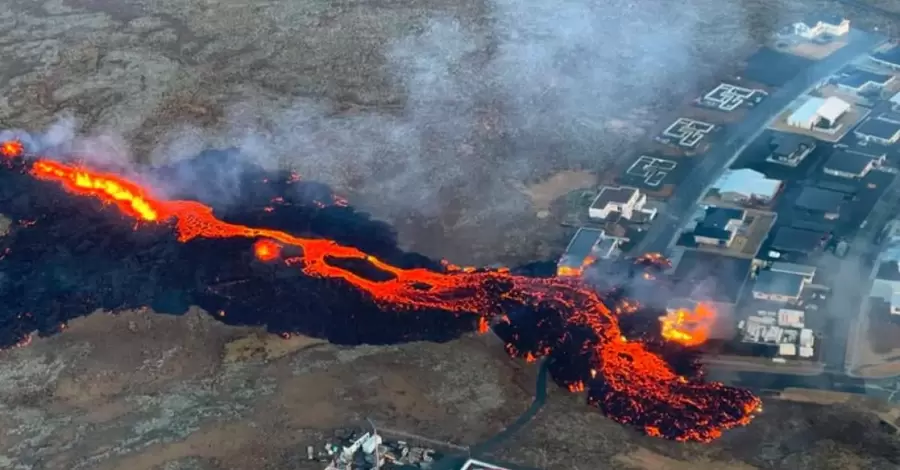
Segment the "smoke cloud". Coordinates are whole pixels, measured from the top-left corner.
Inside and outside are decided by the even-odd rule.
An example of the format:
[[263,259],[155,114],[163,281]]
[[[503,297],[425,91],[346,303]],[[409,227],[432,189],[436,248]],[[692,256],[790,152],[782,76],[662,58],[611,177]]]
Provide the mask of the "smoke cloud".
[[[413,32],[391,40],[383,49],[385,75],[403,98],[391,113],[374,107],[351,113],[337,113],[334,103],[269,95],[229,105],[222,124],[215,130],[178,125],[158,142],[148,160],[158,164],[181,159],[216,145],[237,146],[244,158],[268,168],[289,164],[305,178],[319,180],[354,193],[354,203],[394,221],[410,216],[440,220],[446,229],[472,224],[503,231],[528,213],[528,201],[515,183],[534,181],[561,169],[596,169],[627,154],[642,135],[641,129],[658,124],[658,109],[674,107],[723,70],[753,42],[745,24],[747,14],[739,4],[696,0],[691,3],[569,0],[559,1],[489,0],[487,16],[477,21],[445,13],[432,15]],[[114,129],[91,130],[90,137],[76,137],[77,120],[68,115],[31,143],[56,150],[55,155],[81,154],[108,164],[133,161],[127,145]],[[204,174],[184,175],[174,184],[192,187],[219,185],[214,194],[226,194],[238,178],[221,168],[216,182]]]

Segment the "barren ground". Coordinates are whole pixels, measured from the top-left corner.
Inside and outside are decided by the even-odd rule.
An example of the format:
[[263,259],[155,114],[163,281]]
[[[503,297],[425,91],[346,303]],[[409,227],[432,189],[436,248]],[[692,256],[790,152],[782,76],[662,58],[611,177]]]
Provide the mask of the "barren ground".
[[[385,73],[385,45],[425,30],[429,17],[451,16],[472,32],[470,60],[479,63],[497,45],[489,33],[492,5],[478,0],[304,1],[128,0],[0,0],[0,126],[35,130],[52,123],[62,111],[75,114],[86,132],[121,135],[133,147],[135,160],[156,161],[186,155],[205,146],[241,143],[241,128],[265,129],[283,144],[260,157],[264,163],[296,166],[306,175],[333,183],[355,196],[353,202],[397,223],[405,245],[464,264],[552,254],[557,229],[536,219],[526,197],[509,178],[495,178],[498,168],[529,184],[562,170],[589,168],[619,156],[642,133],[628,126],[627,106],[576,125],[589,129],[591,138],[579,141],[572,129],[560,129],[564,137],[585,146],[507,144],[506,137],[519,135],[491,100],[479,95],[464,114],[475,122],[460,140],[435,139],[453,152],[433,152],[433,147],[411,148],[423,170],[406,179],[371,178],[372,167],[397,168],[376,152],[339,159],[286,151],[297,141],[283,138],[295,124],[311,125],[298,114],[366,120],[365,130],[377,134],[387,125],[370,115],[402,115],[410,99]],[[65,333],[0,355],[0,469],[259,469],[318,468],[304,462],[306,445],[318,443],[334,429],[370,417],[394,427],[464,444],[475,443],[514,419],[530,402],[533,369],[506,358],[491,338],[466,338],[445,345],[424,344],[346,349],[297,338],[285,341],[244,329],[224,327],[201,313],[171,317],[132,312],[116,316],[100,314],[74,322]],[[549,403],[533,422],[497,453],[500,458],[550,469],[643,468],[742,469],[746,468],[897,469],[900,442],[880,429],[870,404],[855,400],[829,406],[771,401],[759,420],[709,446],[677,444],[640,436],[583,407],[580,398],[553,390]],[[717,23],[722,1],[691,0],[701,18],[694,43],[693,59],[734,41],[734,23],[750,31],[750,39],[762,40],[781,14],[800,14],[813,7],[843,8],[827,2],[736,2],[742,21]],[[365,134],[332,132],[321,146],[345,149],[366,142]],[[639,14],[624,1],[607,5],[611,22]],[[729,67],[727,59],[696,63],[697,72],[711,77]],[[858,22],[896,30],[889,17],[857,16]],[[680,83],[661,84],[658,99],[640,105],[665,108],[669,100],[664,91]],[[619,55],[640,56],[640,43],[632,50],[601,48],[613,60]],[[647,111],[634,118],[647,126]],[[625,82],[635,77],[614,71]],[[401,201],[428,202],[404,207]],[[524,156],[505,161],[507,153]]]

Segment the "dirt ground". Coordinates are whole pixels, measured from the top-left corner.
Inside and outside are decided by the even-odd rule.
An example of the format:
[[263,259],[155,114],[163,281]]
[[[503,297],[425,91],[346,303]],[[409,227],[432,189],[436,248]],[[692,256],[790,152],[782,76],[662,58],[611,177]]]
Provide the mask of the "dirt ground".
[[[324,180],[346,191],[354,203],[396,224],[404,245],[463,265],[552,255],[560,228],[536,218],[528,197],[510,183],[560,171],[590,169],[622,158],[668,108],[717,84],[746,50],[766,40],[782,18],[799,16],[813,8],[844,9],[828,2],[762,1],[732,4],[709,0],[682,2],[566,2],[513,2],[506,0],[293,1],[139,0],[0,0],[0,126],[40,131],[72,114],[75,128],[93,136],[97,158],[158,162],[185,157],[209,146],[237,145],[264,166],[294,166],[305,177]],[[283,341],[249,329],[226,328],[200,313],[175,317],[135,312],[114,316],[100,314],[72,323],[65,333],[0,355],[0,469],[306,469],[305,446],[320,442],[335,429],[371,417],[390,426],[462,444],[474,443],[510,423],[531,402],[530,368],[506,357],[488,337],[468,338],[445,344],[411,344],[388,347],[339,348],[301,337]],[[822,406],[776,402],[750,427],[732,432],[710,446],[684,445],[641,436],[590,411],[580,398],[556,390],[535,420],[497,453],[499,458],[548,469],[645,468],[896,469],[900,443],[881,429],[862,405]],[[894,29],[892,20],[877,16],[853,16],[855,21]],[[60,124],[44,137],[62,139],[72,130]],[[525,33],[548,39],[544,42],[516,43]],[[633,31],[666,31],[663,37]]]
[[[475,336],[440,345],[419,343],[387,347],[338,348],[309,338],[284,339],[249,329],[227,327],[198,311],[179,318],[137,311],[114,315],[98,314],[72,322],[64,334],[35,340],[29,347],[0,352],[0,465],[13,469],[196,469],[200,470],[318,468],[305,461],[305,446],[320,444],[337,430],[371,418],[384,426],[462,445],[474,444],[503,428],[530,404],[536,367],[507,358],[493,336]],[[733,431],[712,445],[680,444],[643,436],[609,421],[583,403],[583,398],[551,387],[547,405],[532,422],[498,450],[494,457],[539,468],[563,470],[604,468],[741,470],[753,468],[891,468],[886,458],[896,457],[900,442],[879,429],[870,411],[855,402],[827,400],[828,407],[768,400],[765,411],[750,427]],[[826,418],[832,428],[855,429],[867,437],[853,440],[820,426]],[[797,442],[792,450],[778,447],[780,441]],[[830,459],[851,466],[838,467]]]

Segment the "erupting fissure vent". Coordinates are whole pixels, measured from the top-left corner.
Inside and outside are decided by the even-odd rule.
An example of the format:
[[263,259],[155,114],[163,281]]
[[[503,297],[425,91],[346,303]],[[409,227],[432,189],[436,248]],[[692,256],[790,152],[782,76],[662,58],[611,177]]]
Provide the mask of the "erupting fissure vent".
[[[302,275],[345,282],[369,298],[383,310],[418,315],[432,311],[449,312],[458,317],[471,317],[471,330],[486,331],[491,327],[506,341],[509,354],[530,359],[549,355],[554,380],[574,391],[587,391],[589,401],[616,421],[636,427],[648,434],[679,440],[708,441],[718,437],[723,430],[749,423],[761,401],[748,391],[702,380],[701,374],[678,373],[667,358],[645,338],[628,339],[623,331],[621,310],[609,308],[602,296],[576,278],[539,278],[513,274],[509,270],[462,268],[445,263],[443,269],[401,268],[357,248],[321,238],[306,238],[286,231],[230,223],[216,217],[212,208],[197,201],[160,199],[136,183],[110,173],[96,171],[79,164],[62,163],[46,159],[22,160],[22,146],[17,142],[0,143],[0,152],[39,180],[60,185],[70,194],[97,198],[138,222],[136,231],[152,225],[173,227],[177,241],[239,239],[255,240],[252,250],[257,260],[299,271]],[[684,316],[664,322],[662,336],[694,345],[678,327]],[[366,276],[349,267],[362,264],[382,273],[378,276]],[[664,258],[654,255],[637,260],[642,263],[665,263]]]

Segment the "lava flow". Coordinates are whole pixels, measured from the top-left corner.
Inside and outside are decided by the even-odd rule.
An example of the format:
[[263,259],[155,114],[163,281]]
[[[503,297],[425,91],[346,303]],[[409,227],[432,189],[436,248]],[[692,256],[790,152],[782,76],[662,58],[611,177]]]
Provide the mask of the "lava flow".
[[[443,318],[444,340],[468,331],[493,329],[506,343],[509,354],[530,359],[548,357],[553,380],[574,391],[587,391],[588,400],[617,422],[633,426],[648,434],[678,440],[711,441],[724,430],[749,423],[761,403],[751,392],[704,380],[696,369],[679,370],[667,356],[678,345],[663,339],[694,345],[702,332],[689,341],[678,335],[690,335],[682,319],[662,323],[662,331],[655,332],[659,344],[652,339],[628,337],[621,324],[624,319],[610,309],[602,296],[576,278],[564,277],[532,277],[500,269],[477,269],[420,262],[405,265],[334,239],[298,236],[297,232],[310,233],[317,216],[308,216],[305,228],[291,230],[228,222],[214,214],[212,207],[193,200],[162,200],[140,185],[114,174],[52,160],[23,158],[20,144],[8,142],[0,144],[1,154],[39,182],[59,184],[67,193],[92,198],[113,207],[136,223],[135,237],[148,237],[160,231],[173,232],[180,244],[194,249],[168,255],[174,260],[199,259],[195,252],[223,253],[233,248],[236,241],[248,240],[258,267],[241,267],[239,257],[215,262],[246,274],[230,281],[226,273],[206,274],[210,270],[194,265],[192,277],[204,279],[191,301],[209,311],[219,311],[222,321],[261,322],[266,314],[265,307],[240,302],[241,294],[266,295],[263,280],[275,291],[274,283],[284,282],[290,269],[303,274],[300,278],[322,280],[322,290],[294,294],[295,310],[306,312],[304,334],[337,334],[334,326],[325,326],[329,315],[347,315],[340,323],[341,333],[363,340],[376,329],[427,321],[431,318]],[[371,301],[380,319],[370,318],[356,308],[344,313],[330,310],[327,303],[354,297],[359,306]],[[87,294],[65,294],[74,299],[71,304],[100,305]],[[665,259],[655,255],[638,259],[639,264],[664,265]],[[422,332],[410,331],[390,337],[394,341],[423,337]],[[153,244],[142,239],[130,242],[133,250],[145,250]],[[352,285],[353,293],[330,295],[328,289]],[[148,279],[169,274],[159,270],[140,274]],[[179,297],[174,286],[158,290],[173,298]],[[73,253],[83,249],[84,243],[73,242]],[[341,204],[340,214],[352,214],[352,209]],[[281,324],[291,325],[293,321],[280,318]],[[287,326],[280,332],[296,332]],[[117,297],[116,305],[127,304]]]

